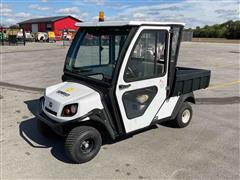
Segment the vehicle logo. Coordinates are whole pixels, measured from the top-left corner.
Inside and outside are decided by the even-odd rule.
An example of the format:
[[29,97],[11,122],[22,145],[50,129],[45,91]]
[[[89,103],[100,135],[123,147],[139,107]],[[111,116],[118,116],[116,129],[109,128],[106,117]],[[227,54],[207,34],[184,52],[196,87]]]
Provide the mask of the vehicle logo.
[[53,105],[52,102],[49,102],[49,106],[51,109]]
[[71,95],[67,93],[59,90],[55,93],[60,94],[64,96],[69,96]]

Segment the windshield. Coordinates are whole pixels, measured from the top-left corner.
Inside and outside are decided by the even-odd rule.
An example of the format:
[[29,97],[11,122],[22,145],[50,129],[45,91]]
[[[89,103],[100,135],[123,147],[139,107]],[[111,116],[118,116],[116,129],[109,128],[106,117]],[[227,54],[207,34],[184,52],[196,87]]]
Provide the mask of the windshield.
[[66,66],[65,64],[66,69],[76,74],[87,77],[107,82],[111,82],[113,75],[114,69],[119,56],[125,41],[132,27],[95,27],[93,28],[80,28],[80,29],[72,44],[67,57]]

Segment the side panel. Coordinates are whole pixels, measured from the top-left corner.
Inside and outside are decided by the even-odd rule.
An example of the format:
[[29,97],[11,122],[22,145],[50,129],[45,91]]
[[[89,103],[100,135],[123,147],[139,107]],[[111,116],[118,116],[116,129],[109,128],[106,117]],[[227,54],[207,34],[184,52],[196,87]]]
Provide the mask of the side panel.
[[26,32],[31,31],[32,31],[32,29],[31,24],[27,23],[28,24],[21,24],[20,26],[22,29],[23,27]]
[[41,32],[46,32],[46,23],[39,23],[38,26],[38,31]]
[[69,29],[73,29],[77,31],[79,27],[75,26],[75,23],[79,21],[77,21],[71,18],[67,17],[68,18],[61,19],[57,21],[54,22],[54,30],[58,30]]
[[67,29],[71,29],[76,31],[80,28],[76,26],[75,27],[75,23],[79,22],[69,17],[63,19],[62,19],[61,19],[57,21],[56,20],[53,24],[53,30],[55,34],[55,36],[59,36],[58,38],[62,37],[61,36],[61,34],[62,30]]
[[179,96],[175,97],[172,97],[166,100],[163,105],[162,105],[160,109],[156,115],[155,118],[159,120],[159,119],[163,119],[171,116],[174,109],[179,99]]

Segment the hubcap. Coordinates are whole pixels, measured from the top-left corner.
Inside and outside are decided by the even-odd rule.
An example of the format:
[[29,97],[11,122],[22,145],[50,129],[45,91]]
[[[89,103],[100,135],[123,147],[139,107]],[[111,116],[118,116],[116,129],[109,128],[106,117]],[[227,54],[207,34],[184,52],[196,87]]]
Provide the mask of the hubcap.
[[84,140],[80,146],[80,150],[84,153],[88,153],[92,151],[94,147],[94,141],[91,139],[88,139]]
[[186,109],[185,109],[182,114],[182,121],[183,123],[187,123],[190,119],[190,113],[191,115],[190,110]]

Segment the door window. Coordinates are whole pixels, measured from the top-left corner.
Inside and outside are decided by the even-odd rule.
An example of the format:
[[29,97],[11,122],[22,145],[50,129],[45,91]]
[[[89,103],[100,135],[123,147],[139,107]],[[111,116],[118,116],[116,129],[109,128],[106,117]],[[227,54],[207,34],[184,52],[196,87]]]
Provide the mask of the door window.
[[171,61],[176,61],[177,54],[176,54],[177,52],[177,48],[179,47],[177,47],[179,43],[178,44],[180,32],[180,27],[175,27],[171,30],[173,30],[172,42],[171,51],[171,55],[170,57]]
[[169,66],[168,71],[169,75],[168,82],[169,89],[167,93],[169,97],[173,84],[174,79],[175,75],[175,68],[177,63],[178,51],[180,43],[180,36],[181,28],[179,27],[173,27],[172,30],[171,41],[171,45],[169,61]]
[[167,55],[167,35],[168,35],[167,31],[161,30],[163,31],[150,30],[146,30],[148,31],[143,31],[137,41],[132,51],[125,70],[124,77],[124,81],[128,82],[146,79],[162,76],[165,72],[166,59]]
[[123,94],[123,98],[122,96],[125,111],[128,118],[128,119],[132,119],[143,115],[151,103],[157,93],[157,87],[153,86],[149,87],[147,87],[142,89],[132,90],[134,91],[129,91]]

